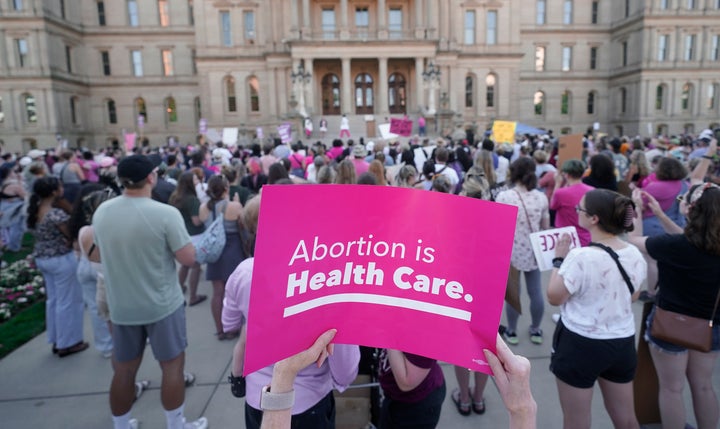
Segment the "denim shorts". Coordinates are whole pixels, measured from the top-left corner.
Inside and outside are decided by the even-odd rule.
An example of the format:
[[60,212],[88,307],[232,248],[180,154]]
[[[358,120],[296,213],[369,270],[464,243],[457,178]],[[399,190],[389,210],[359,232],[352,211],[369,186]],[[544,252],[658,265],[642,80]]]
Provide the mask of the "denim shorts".
[[[644,339],[652,346],[656,349],[662,352],[673,355],[683,354],[688,351],[688,349],[656,338],[651,335],[652,324],[655,312],[656,306],[654,306],[647,319],[646,324],[647,328],[644,335]],[[720,351],[720,324],[714,324],[712,331],[712,338],[711,351],[714,352]]]

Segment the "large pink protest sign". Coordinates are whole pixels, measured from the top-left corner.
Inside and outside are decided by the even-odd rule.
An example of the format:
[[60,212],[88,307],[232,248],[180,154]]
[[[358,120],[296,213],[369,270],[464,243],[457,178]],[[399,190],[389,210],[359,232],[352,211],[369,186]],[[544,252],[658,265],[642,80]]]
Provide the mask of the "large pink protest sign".
[[376,186],[340,185],[282,185],[263,187],[248,318],[247,344],[244,372],[248,374],[306,348],[326,329],[338,328],[334,342],[397,349],[442,360],[478,371],[490,373],[482,349],[495,350],[495,342],[509,268],[517,208],[470,198],[413,189]]
[[396,134],[403,136],[410,136],[412,131],[413,121],[406,118],[401,119],[395,118],[391,118],[390,127],[390,132]]

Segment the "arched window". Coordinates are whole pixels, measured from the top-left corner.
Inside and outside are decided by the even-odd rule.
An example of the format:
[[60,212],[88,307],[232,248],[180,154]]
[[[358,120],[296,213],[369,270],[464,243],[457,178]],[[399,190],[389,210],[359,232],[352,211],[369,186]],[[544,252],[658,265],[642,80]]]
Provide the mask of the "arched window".
[[166,122],[173,123],[177,122],[177,109],[175,100],[172,96],[165,99]]
[[117,117],[116,104],[114,100],[110,99],[106,101],[108,123],[113,124],[117,124]]
[[665,85],[660,85],[656,86],[655,108],[657,110],[664,110],[665,102],[664,104],[665,92]]
[[718,84],[711,84],[708,86],[707,99],[707,110],[716,110],[718,105],[718,97],[720,85]]
[[596,111],[596,91],[592,91],[588,93],[587,100],[587,114],[590,115],[594,115]]
[[360,73],[355,80],[355,86],[356,114],[372,114],[374,104],[373,79],[371,75],[366,73]]
[[79,102],[79,98],[72,96],[74,97],[70,97],[69,102],[71,120],[71,124],[76,125],[78,124],[78,118],[77,111]]
[[37,111],[36,100],[34,96],[30,94],[24,94],[22,97],[22,103],[24,107],[25,113],[25,118],[27,123],[38,123],[38,118]]
[[475,81],[474,75],[468,74],[465,79],[465,108],[472,108],[474,105],[474,79]]
[[229,76],[225,78],[224,83],[226,99],[227,103],[226,102],[226,107],[228,112],[237,112],[237,108],[235,88],[235,82],[233,78]]
[[666,136],[668,133],[668,125],[666,124],[658,124],[656,130],[656,135],[661,136]]
[[496,108],[497,93],[496,89],[497,79],[496,74],[491,73],[486,76],[486,108]]
[[693,92],[693,84],[685,83],[682,88],[681,103],[681,109],[685,111],[690,110],[692,102]]
[[402,114],[406,113],[406,79],[401,73],[392,73],[388,80],[388,91],[389,109],[390,113],[398,114]]
[[146,104],[143,98],[138,98],[135,100],[136,116],[136,117],[141,116],[143,116],[145,124],[148,120],[147,108],[146,110]]
[[339,115],[341,110],[340,95],[340,81],[337,75],[330,73],[323,76],[321,85],[322,87],[322,107],[324,115]]
[[569,115],[571,110],[571,92],[567,90],[565,90],[561,95],[561,112],[559,112],[563,115]]
[[534,104],[534,111],[535,115],[543,115],[544,113],[544,92],[540,91],[536,91],[533,102]]
[[248,79],[248,87],[250,110],[252,112],[260,112],[259,82],[257,78],[253,76]]
[[620,113],[626,113],[627,109],[627,92],[626,88],[622,87],[619,91],[619,109]]

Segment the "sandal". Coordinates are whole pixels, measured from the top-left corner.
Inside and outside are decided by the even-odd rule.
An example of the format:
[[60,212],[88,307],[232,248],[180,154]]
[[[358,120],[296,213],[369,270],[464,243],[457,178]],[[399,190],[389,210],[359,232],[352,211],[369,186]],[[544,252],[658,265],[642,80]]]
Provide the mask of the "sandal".
[[217,338],[219,341],[232,340],[236,339],[239,335],[239,331],[233,331],[231,332],[221,332],[214,334],[218,337]]
[[472,406],[473,411],[477,414],[484,414],[486,410],[485,403],[485,401],[486,400],[482,399],[478,401],[473,401]]
[[197,295],[195,299],[190,301],[189,306],[194,306],[200,303],[201,303],[207,299],[207,295]]
[[61,358],[86,350],[90,345],[86,342],[80,341],[80,342],[70,347],[62,349],[58,349],[57,355]]
[[456,407],[459,414],[465,416],[469,416],[471,413],[471,402],[464,403],[460,402],[460,393],[459,389],[455,389],[451,394],[451,398]]
[[192,373],[185,371],[184,372],[184,381],[185,387],[188,387],[194,384],[195,380],[195,375]]

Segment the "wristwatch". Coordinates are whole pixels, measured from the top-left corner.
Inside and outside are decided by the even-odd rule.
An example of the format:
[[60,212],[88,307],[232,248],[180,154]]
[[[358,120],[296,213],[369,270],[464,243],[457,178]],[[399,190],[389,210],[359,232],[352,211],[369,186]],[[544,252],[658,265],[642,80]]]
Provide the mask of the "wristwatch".
[[294,404],[295,393],[294,390],[284,393],[276,393],[270,392],[270,386],[268,384],[262,388],[260,403],[260,407],[262,410],[273,411],[277,411],[290,409]]
[[560,257],[554,257],[556,258],[552,259],[552,264],[554,268],[560,268],[564,260],[564,258]]

